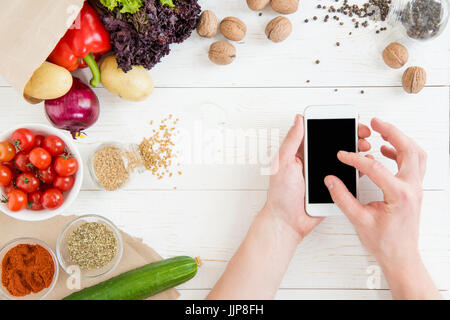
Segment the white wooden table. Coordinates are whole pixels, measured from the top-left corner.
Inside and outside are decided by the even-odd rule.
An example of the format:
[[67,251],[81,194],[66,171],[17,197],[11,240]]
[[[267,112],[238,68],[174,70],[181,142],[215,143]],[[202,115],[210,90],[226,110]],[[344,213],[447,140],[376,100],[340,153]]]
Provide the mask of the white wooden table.
[[[86,132],[89,136],[77,142],[85,160],[98,144],[107,141],[138,142],[151,133],[150,120],[157,122],[170,113],[180,118],[179,128],[191,134],[199,123],[205,131],[278,129],[281,141],[292,122],[295,113],[301,113],[309,104],[354,104],[360,112],[361,122],[366,123],[374,116],[393,122],[422,145],[429,155],[428,170],[425,181],[420,246],[424,260],[440,290],[446,295],[450,287],[448,180],[450,53],[450,29],[433,42],[417,43],[401,38],[398,31],[391,29],[378,35],[373,28],[354,29],[349,19],[340,18],[346,25],[340,26],[332,18],[327,24],[321,21],[326,13],[315,8],[317,1],[301,1],[299,13],[289,16],[294,26],[293,34],[282,44],[269,43],[264,34],[265,25],[276,15],[268,7],[261,16],[247,8],[244,0],[213,1],[201,0],[202,8],[212,10],[221,18],[231,15],[241,18],[248,25],[248,34],[244,41],[236,44],[237,57],[233,65],[217,67],[208,61],[207,50],[213,40],[200,38],[195,32],[184,44],[172,46],[172,53],[151,71],[156,87],[154,94],[144,102],[132,103],[121,100],[102,88],[94,89],[101,102],[101,115],[97,124]],[[139,237],[165,257],[183,255],[200,256],[204,262],[196,278],[180,287],[182,298],[203,299],[221,274],[246,232],[253,218],[264,204],[269,178],[260,174],[260,165],[249,163],[239,164],[249,156],[230,145],[217,149],[214,140],[205,138],[202,145],[209,156],[237,160],[233,163],[181,163],[183,175],[170,179],[158,180],[149,173],[137,176],[124,191],[107,193],[99,190],[86,173],[79,198],[66,214],[96,213],[106,216],[131,235]],[[352,226],[344,217],[327,218],[299,247],[276,297],[286,299],[310,298],[331,299],[376,299],[391,298],[384,277],[377,289],[368,289],[367,281],[377,262],[362,247]],[[399,40],[407,46],[410,53],[409,65],[418,65],[427,69],[427,86],[419,95],[407,95],[400,86],[402,70],[388,69],[381,60],[381,51],[389,42]],[[32,106],[25,103],[5,81],[0,81],[0,131],[13,125],[31,122],[47,123],[42,105]],[[381,196],[374,185],[364,177],[360,186],[363,202]],[[370,139],[375,157],[379,159],[380,136],[374,134]],[[384,164],[394,171],[394,164],[383,159]],[[312,22],[310,18],[316,14],[320,21]],[[263,143],[267,137],[258,137]],[[303,22],[306,17],[311,23]]]

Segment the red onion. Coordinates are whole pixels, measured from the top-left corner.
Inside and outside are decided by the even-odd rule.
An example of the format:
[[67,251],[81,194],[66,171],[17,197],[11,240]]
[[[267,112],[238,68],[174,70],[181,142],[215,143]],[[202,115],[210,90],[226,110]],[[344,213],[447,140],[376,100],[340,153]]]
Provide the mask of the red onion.
[[74,77],[72,86],[68,93],[59,98],[45,101],[45,108],[47,117],[54,126],[61,129],[70,131],[74,139],[76,139],[77,134],[93,125],[98,119],[100,110],[98,98],[90,87],[83,83],[78,78]]

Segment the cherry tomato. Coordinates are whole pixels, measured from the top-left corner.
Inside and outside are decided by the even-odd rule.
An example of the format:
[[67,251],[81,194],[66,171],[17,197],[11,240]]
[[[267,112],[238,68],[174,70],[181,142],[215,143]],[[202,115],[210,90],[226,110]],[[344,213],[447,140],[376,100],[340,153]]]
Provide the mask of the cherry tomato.
[[9,168],[11,171],[13,175],[13,177],[15,177],[20,173],[18,169],[15,166],[13,162],[0,162],[0,165],[3,165]]
[[7,161],[5,162],[11,161],[14,157],[16,153],[16,151],[14,145],[6,141],[2,141],[4,142],[0,142],[0,161]]
[[7,206],[11,211],[15,212],[20,211],[25,209],[27,205],[27,194],[20,190],[16,189],[11,191],[8,195],[7,202]]
[[64,200],[64,197],[62,193],[57,189],[53,188],[45,191],[42,196],[42,204],[45,209],[53,210],[56,209],[61,206]]
[[56,177],[57,176],[53,166],[51,165],[46,169],[39,169],[37,172],[37,177],[45,184],[52,184]]
[[65,149],[65,145],[64,141],[60,138],[56,136],[47,136],[44,140],[42,146],[45,149],[53,156],[57,156],[63,154]]
[[35,140],[35,147],[42,147],[43,142],[45,138],[44,136],[40,135],[36,135]]
[[17,153],[14,159],[14,163],[18,170],[22,171],[23,172],[32,172],[34,168],[34,167],[30,162],[28,153],[20,152],[18,153]]
[[13,179],[13,175],[12,171],[8,167],[4,165],[0,165],[0,186],[6,186],[11,183],[12,179]]
[[54,162],[54,166],[56,173],[60,176],[70,176],[74,174],[78,169],[78,163],[76,159],[69,153],[70,154],[62,155],[57,157]]
[[37,147],[32,150],[29,154],[29,159],[32,164],[39,169],[45,169],[49,167],[52,161],[52,158],[49,152],[43,148],[39,147]]
[[16,187],[11,183],[9,184],[8,185],[3,187],[3,191],[5,195],[8,195],[11,191],[16,189]]
[[68,191],[73,187],[74,183],[74,177],[72,176],[63,177],[61,176],[57,176],[53,183],[53,187],[56,188],[62,192],[64,192]]
[[28,199],[27,208],[32,209],[30,210],[36,211],[43,210],[42,199],[42,197],[43,193],[39,191],[34,191],[36,192],[31,193],[28,195]]
[[29,173],[22,173],[16,178],[16,182],[17,188],[18,188],[27,193],[31,193],[37,191],[40,185],[39,179],[34,175]]
[[36,140],[35,136],[31,130],[25,128],[21,128],[16,130],[15,130],[12,135],[12,140],[14,141],[14,145],[21,151],[28,151],[32,149],[35,145],[36,144]]

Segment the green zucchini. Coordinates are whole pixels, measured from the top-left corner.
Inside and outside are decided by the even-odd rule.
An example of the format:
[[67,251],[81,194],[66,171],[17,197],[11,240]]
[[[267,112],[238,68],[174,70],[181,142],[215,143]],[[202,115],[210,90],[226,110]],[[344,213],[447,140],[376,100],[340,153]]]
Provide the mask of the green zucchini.
[[144,299],[181,284],[193,278],[197,272],[198,264],[197,260],[187,256],[180,256],[155,262],[124,273],[95,285],[73,293],[62,300],[135,300]]

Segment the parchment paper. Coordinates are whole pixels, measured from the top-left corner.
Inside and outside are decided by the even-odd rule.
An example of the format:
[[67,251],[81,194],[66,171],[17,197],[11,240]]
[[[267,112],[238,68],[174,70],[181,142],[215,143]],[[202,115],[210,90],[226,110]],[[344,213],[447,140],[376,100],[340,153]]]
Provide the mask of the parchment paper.
[[[77,216],[58,216],[48,220],[36,222],[27,222],[14,219],[0,212],[0,247],[8,242],[19,237],[31,237],[36,238],[45,242],[56,252],[56,242],[59,232],[71,221]],[[90,286],[114,276],[124,272],[161,259],[161,257],[152,249],[146,245],[139,239],[134,238],[123,232],[121,232],[124,242],[123,255],[120,263],[116,269],[108,276],[98,281],[82,281],[82,287]],[[68,276],[61,267],[58,281],[54,289],[46,299],[61,299],[66,296],[75,291],[71,291],[67,288],[66,283]],[[170,300],[177,299],[180,295],[175,289],[171,289],[150,298],[156,300],[160,299]]]
[[76,18],[82,6],[84,0],[13,0],[2,6],[0,13],[0,75],[12,86],[16,89],[20,96],[23,96],[23,89],[35,70],[45,61],[56,45]]

